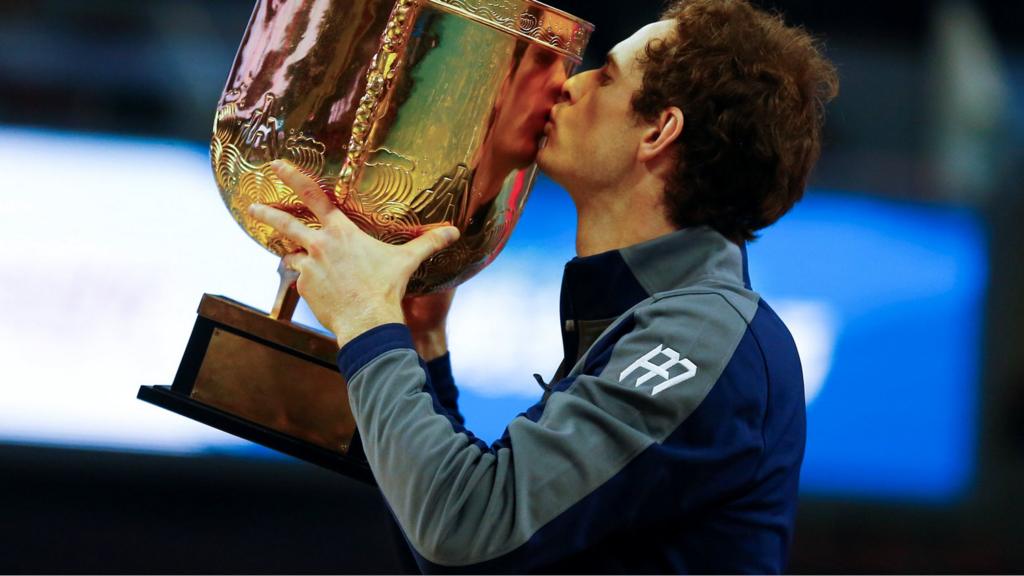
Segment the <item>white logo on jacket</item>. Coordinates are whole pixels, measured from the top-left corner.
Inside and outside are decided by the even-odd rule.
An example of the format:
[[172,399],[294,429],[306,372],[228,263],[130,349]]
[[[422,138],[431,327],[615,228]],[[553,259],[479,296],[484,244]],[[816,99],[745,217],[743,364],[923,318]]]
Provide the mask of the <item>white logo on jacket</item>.
[[[653,396],[669,388],[694,377],[697,373],[697,366],[686,358],[680,358],[679,353],[672,349],[659,345],[645,354],[620,373],[619,383],[622,382],[635,371],[639,369],[645,369],[645,373],[637,378],[635,387],[639,387],[656,376],[665,380],[654,387],[651,395]],[[681,366],[685,371],[670,378],[670,371],[676,365]],[[656,364],[651,361],[661,354],[669,359],[661,364]]]

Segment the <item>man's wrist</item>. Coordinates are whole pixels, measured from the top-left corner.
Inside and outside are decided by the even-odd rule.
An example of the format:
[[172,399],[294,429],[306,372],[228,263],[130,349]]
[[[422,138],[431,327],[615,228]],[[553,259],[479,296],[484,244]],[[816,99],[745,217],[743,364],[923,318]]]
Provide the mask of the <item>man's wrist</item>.
[[403,318],[400,307],[393,311],[385,308],[366,310],[361,314],[352,317],[335,319],[330,328],[335,335],[339,348],[343,348],[346,344],[368,331],[386,324],[403,324]]
[[406,325],[398,323],[388,323],[370,329],[360,334],[340,348],[337,357],[339,370],[347,381],[351,381],[362,368],[388,352],[396,350],[402,350],[413,351],[413,345],[410,333]]

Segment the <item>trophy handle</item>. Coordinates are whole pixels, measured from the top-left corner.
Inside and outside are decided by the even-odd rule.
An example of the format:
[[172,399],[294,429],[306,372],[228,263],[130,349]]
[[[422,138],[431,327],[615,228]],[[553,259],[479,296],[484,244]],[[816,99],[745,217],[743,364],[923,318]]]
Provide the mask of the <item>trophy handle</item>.
[[290,321],[295,310],[299,299],[296,283],[298,276],[297,272],[288,268],[285,263],[283,258],[278,267],[278,273],[280,277],[280,282],[278,290],[270,317],[276,320]]

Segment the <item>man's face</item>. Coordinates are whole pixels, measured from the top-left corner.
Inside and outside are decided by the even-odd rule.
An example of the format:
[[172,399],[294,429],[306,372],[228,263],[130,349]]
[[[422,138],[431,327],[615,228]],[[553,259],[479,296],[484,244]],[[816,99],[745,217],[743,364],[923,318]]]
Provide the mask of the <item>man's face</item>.
[[665,20],[645,26],[610,50],[604,67],[575,75],[564,83],[560,102],[552,109],[551,120],[545,128],[548,140],[538,157],[538,163],[545,172],[574,195],[587,194],[588,190],[613,188],[622,182],[636,166],[636,152],[647,124],[638,120],[632,110],[632,97],[642,87],[643,71],[638,60],[651,40],[669,37],[675,33],[675,21]]

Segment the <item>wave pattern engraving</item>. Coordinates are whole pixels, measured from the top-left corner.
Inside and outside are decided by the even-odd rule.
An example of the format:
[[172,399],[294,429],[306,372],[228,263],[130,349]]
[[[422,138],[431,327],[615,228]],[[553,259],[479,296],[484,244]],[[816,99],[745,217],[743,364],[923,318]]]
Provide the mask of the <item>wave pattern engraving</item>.
[[[389,159],[384,161],[367,162],[357,189],[347,195],[342,208],[359,227],[382,241],[399,244],[411,240],[429,228],[439,226],[446,222],[455,222],[456,205],[465,198],[469,188],[470,170],[461,164],[454,169],[453,176],[442,177],[441,182],[462,181],[461,191],[449,186],[441,189],[437,186],[417,191],[413,186],[413,172],[416,164],[389,151],[381,149],[373,152],[375,156],[384,156]],[[460,269],[430,267],[430,275],[454,276]]]
[[303,205],[295,193],[282,182],[270,168],[269,163],[278,158],[285,158],[306,174],[315,179],[325,192],[332,192],[335,184],[324,176],[325,160],[325,146],[313,138],[292,130],[285,133],[277,100],[274,94],[268,93],[263,98],[263,104],[246,119],[239,115],[236,97],[220,107],[215,116],[210,152],[215,179],[224,201],[235,220],[253,239],[279,255],[294,251],[297,247],[269,227],[252,219],[246,210],[254,203],[262,203],[287,211],[314,229],[320,226],[314,215]]
[[[249,217],[247,210],[254,203],[269,205],[290,213],[312,228],[320,228],[320,223],[294,192],[276,176],[268,164],[277,158],[284,158],[318,182],[321,188],[361,229],[382,241],[398,244],[409,241],[429,229],[460,218],[460,205],[469,198],[474,172],[461,163],[427,189],[417,190],[413,187],[414,162],[385,149],[372,151],[376,161],[366,163],[358,188],[340,198],[334,195],[336,180],[325,176],[325,146],[313,138],[294,131],[285,133],[278,119],[283,115],[274,96],[268,93],[263,100],[263,105],[247,118],[242,118],[235,103],[227,103],[217,111],[210,148],[212,168],[221,194],[233,217],[252,238],[280,256],[299,248],[269,227]],[[411,292],[422,292],[446,285],[468,268],[474,272],[484,267],[490,253],[507,232],[505,218],[491,218],[480,232],[437,254],[416,272],[409,285]]]
[[[460,163],[448,174],[440,178],[434,185],[418,195],[417,200],[430,199],[419,212],[426,222],[453,222],[463,227],[464,235],[460,241],[434,255],[423,264],[409,280],[408,291],[416,293],[448,287],[456,275],[465,280],[483,269],[495,255],[495,249],[507,236],[509,221],[507,214],[498,214],[488,218],[481,232],[471,233],[465,229],[464,222],[456,222],[469,216],[455,212],[460,203],[467,202],[470,196],[474,172]],[[460,212],[466,210],[464,205]]]

